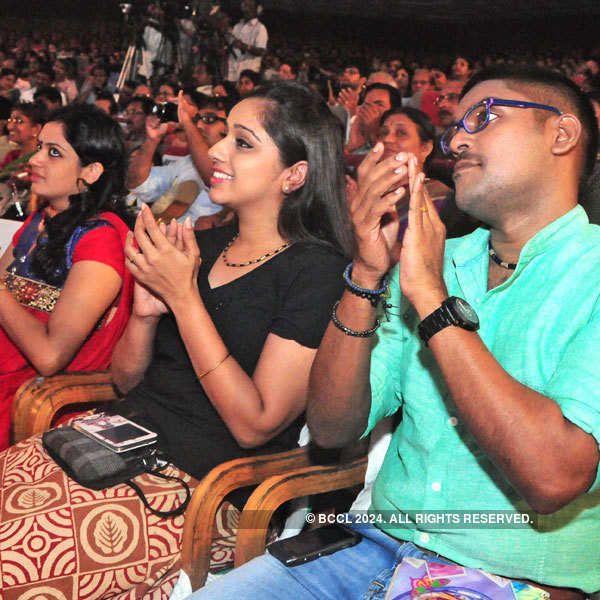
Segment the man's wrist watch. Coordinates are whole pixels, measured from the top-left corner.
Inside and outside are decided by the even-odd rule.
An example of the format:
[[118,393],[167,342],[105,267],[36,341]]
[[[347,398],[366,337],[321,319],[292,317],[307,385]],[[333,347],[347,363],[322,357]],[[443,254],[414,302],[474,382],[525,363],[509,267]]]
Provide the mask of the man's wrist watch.
[[418,333],[425,345],[427,345],[430,338],[441,330],[449,326],[457,326],[469,331],[476,331],[479,327],[479,320],[473,308],[462,298],[451,296],[442,302],[440,307],[423,319],[418,328]]

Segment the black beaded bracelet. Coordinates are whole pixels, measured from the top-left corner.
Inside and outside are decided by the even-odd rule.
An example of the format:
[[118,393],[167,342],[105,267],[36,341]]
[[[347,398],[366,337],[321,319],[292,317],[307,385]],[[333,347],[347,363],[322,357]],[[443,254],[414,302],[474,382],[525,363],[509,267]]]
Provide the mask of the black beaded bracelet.
[[353,264],[351,261],[344,270],[343,277],[346,288],[353,294],[357,296],[368,300],[374,308],[375,306],[376,308],[382,297],[388,297],[388,285],[387,278],[384,276],[382,280],[382,286],[378,289],[366,289],[359,286],[352,281],[351,278]]
[[363,331],[356,331],[349,328],[342,324],[337,317],[336,311],[338,306],[340,302],[338,300],[334,305],[332,310],[331,319],[335,326],[348,336],[364,338],[372,336],[376,331],[380,325],[380,322],[378,318],[376,318],[374,326],[370,329]]

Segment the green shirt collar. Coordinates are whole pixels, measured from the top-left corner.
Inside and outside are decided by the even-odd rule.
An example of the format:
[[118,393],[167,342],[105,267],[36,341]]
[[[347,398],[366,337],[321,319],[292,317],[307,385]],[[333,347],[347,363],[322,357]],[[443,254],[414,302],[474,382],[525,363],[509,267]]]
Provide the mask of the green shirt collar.
[[[526,243],[521,252],[517,266],[516,273],[534,258],[567,239],[579,231],[584,229],[589,223],[587,215],[581,205],[577,205],[568,212],[545,227]],[[489,230],[480,227],[472,235],[468,236],[457,245],[452,254],[452,260],[457,267],[466,266],[472,261],[480,260],[483,253],[487,254],[489,241]]]

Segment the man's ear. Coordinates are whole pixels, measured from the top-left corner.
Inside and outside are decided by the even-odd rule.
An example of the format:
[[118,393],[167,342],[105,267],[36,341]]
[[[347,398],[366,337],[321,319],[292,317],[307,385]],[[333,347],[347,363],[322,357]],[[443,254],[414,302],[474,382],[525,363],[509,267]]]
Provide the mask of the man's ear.
[[299,161],[286,169],[284,174],[282,190],[284,194],[288,194],[300,188],[304,185],[306,178],[308,169],[308,165],[307,161]]
[[82,169],[81,178],[89,185],[91,185],[97,181],[104,172],[104,168],[102,164],[98,162],[94,162],[86,166]]
[[582,134],[582,126],[580,120],[575,116],[566,112],[558,118],[553,133],[552,152],[556,155],[564,155],[571,151],[578,143]]

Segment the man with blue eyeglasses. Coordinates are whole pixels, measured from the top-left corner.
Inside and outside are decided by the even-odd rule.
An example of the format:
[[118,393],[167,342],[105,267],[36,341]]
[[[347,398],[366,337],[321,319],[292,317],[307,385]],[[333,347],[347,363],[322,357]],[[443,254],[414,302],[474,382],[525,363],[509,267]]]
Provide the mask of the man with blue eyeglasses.
[[[445,241],[444,228],[424,190],[414,157],[402,154],[382,160],[378,144],[359,169],[359,188],[351,208],[357,243],[355,258],[344,274],[347,288],[336,307],[313,366],[307,418],[314,441],[326,447],[340,447],[368,434],[383,417],[403,411],[373,489],[372,512],[386,517],[382,523],[360,529],[364,539],[355,546],[289,569],[267,554],[241,567],[194,598],[383,599],[395,566],[406,556],[457,563],[547,590],[553,600],[580,600],[600,589],[600,479],[598,475],[600,411],[600,228],[590,224],[578,201],[578,188],[592,170],[599,142],[591,105],[571,81],[551,71],[498,67],[476,74],[465,86],[452,124],[442,138],[444,149],[457,158],[454,174],[457,206],[486,225],[466,237]],[[395,190],[408,173],[411,191],[409,225],[404,238],[401,259],[388,284],[385,279],[398,226],[395,206],[402,193]],[[444,513],[471,515],[458,525],[438,519]],[[388,317],[376,321],[378,299],[386,302]],[[492,514],[497,525],[485,527]]]

